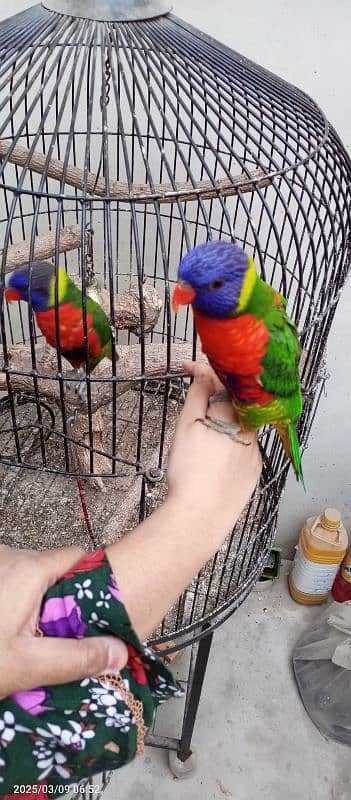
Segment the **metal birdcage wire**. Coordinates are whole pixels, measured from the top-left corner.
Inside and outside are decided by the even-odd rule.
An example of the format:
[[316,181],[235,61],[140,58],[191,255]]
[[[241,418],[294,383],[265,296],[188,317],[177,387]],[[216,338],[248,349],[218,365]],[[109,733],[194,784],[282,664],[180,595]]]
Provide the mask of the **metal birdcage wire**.
[[[165,496],[167,450],[188,385],[180,360],[196,355],[196,335],[189,309],[174,317],[169,302],[180,258],[190,248],[213,237],[235,241],[254,257],[261,276],[287,297],[289,312],[299,328],[303,350],[301,373],[305,401],[298,434],[304,451],[326,378],[326,343],[350,263],[350,160],[337,134],[315,102],[299,90],[168,13],[141,19],[143,3],[131,0],[116,21],[63,14],[65,0],[49,0],[0,25],[0,234],[2,245],[0,292],[2,353],[0,375],[0,444],[3,475],[19,475],[17,488],[37,472],[58,481],[65,475],[87,480],[87,498],[97,539],[103,537],[107,508],[120,508],[121,533],[152,510]],[[241,603],[259,576],[270,549],[288,466],[276,433],[266,428],[259,436],[265,463],[260,485],[243,515],[215,557],[205,566],[151,638],[154,643],[170,643],[173,650],[207,635]],[[86,399],[81,406],[72,396],[74,381],[61,354],[59,320],[56,306],[57,350],[44,348],[31,303],[7,306],[3,296],[6,274],[17,265],[40,259],[64,266],[83,291],[83,326],[87,337],[86,293],[104,294],[115,347],[111,363],[90,371],[86,352]],[[88,481],[108,483],[111,499],[100,501]],[[120,303],[133,301],[133,322],[120,323]],[[152,290],[153,318],[150,324],[146,292]],[[55,523],[60,525],[60,508]]]

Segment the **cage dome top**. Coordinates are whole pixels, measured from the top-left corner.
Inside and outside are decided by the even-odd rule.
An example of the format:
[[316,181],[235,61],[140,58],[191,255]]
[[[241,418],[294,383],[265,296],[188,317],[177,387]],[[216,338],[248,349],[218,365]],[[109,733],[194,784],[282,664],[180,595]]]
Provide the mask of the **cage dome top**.
[[166,14],[171,10],[171,4],[166,0],[44,0],[43,5],[47,9],[71,16],[102,21],[128,21],[143,20]]
[[[170,14],[169,0],[85,0],[47,0],[0,25],[1,71],[0,100],[0,154],[3,172],[8,161],[31,171],[32,187],[43,196],[85,197],[91,195],[137,203],[205,199],[263,189],[278,175],[302,184],[295,174],[298,167],[323,159],[326,165],[341,148],[319,106],[301,91]],[[44,158],[45,186],[42,180],[33,183],[37,158]],[[109,181],[101,179],[102,147],[109,162]],[[11,189],[14,185],[9,169],[3,173],[3,184]],[[65,165],[48,164],[58,149]],[[122,153],[116,154],[116,140],[123,141]],[[314,182],[317,171],[312,166],[308,173]],[[80,141],[72,154],[73,136]],[[43,176],[43,163],[37,171]],[[19,149],[25,144],[28,154]]]

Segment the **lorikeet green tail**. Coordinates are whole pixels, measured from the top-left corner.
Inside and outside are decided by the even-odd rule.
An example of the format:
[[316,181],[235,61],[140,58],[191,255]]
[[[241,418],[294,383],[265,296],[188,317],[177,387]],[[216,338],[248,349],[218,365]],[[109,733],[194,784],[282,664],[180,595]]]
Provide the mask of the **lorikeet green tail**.
[[221,241],[211,241],[197,247],[186,255],[180,263],[178,275],[179,282],[173,294],[173,305],[176,310],[180,304],[192,303],[197,331],[201,340],[203,350],[231,397],[243,430],[255,430],[267,424],[273,425],[279,433],[285,450],[293,465],[297,478],[303,483],[301,459],[296,427],[302,412],[302,395],[298,367],[301,350],[296,327],[287,314],[285,298],[258,276],[253,259],[233,243]]
[[[86,359],[86,350],[84,339],[82,293],[61,266],[58,270],[58,306],[59,338],[62,355],[71,363],[74,368],[85,367]],[[32,266],[31,293],[31,302],[38,326],[49,344],[57,348],[55,302],[55,267],[49,262],[34,262]],[[87,295],[86,300],[86,311],[88,363],[91,372],[104,357],[112,357],[112,339],[110,325],[107,317],[100,305]],[[17,269],[8,276],[5,294],[7,301],[20,300],[28,301],[29,293],[29,266],[25,265]]]

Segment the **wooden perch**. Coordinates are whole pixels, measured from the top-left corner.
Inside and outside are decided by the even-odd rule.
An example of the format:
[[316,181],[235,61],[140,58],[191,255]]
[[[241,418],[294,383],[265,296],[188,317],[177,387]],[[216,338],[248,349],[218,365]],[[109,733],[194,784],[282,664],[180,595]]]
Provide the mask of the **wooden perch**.
[[[36,354],[37,374],[50,376],[46,378],[38,377],[38,391],[40,395],[54,402],[60,403],[59,381],[57,379],[57,360],[56,351],[47,345],[36,347]],[[117,349],[119,360],[117,366],[117,377],[116,388],[117,396],[121,395],[140,382],[140,344],[134,345],[118,345]],[[109,379],[105,382],[91,382],[91,404],[93,412],[112,402],[111,362],[105,358],[94,370],[91,378]],[[167,344],[150,343],[145,345],[145,377],[150,379],[165,375],[167,371]],[[29,345],[16,345],[8,348],[9,362],[10,369],[20,373],[31,372],[31,354]],[[169,371],[174,376],[183,374],[182,364],[183,360],[191,360],[192,354],[192,343],[177,343],[172,347]],[[10,374],[11,387],[14,392],[22,391],[33,394],[34,388],[32,375]],[[70,381],[73,390],[66,390],[67,415],[77,407],[83,413],[87,413],[87,404],[85,400],[79,400],[74,393],[77,381]],[[7,391],[7,385],[5,372],[0,371],[0,391]],[[67,363],[67,372],[71,368]]]
[[[90,445],[89,426],[88,415],[78,413],[72,431],[72,437],[81,444],[71,444],[74,467],[78,473],[89,473],[90,469]],[[94,451],[104,449],[104,443],[103,439],[104,429],[104,422],[100,408],[92,416],[92,430]],[[94,452],[94,472],[111,474],[111,461],[99,452]],[[93,477],[89,479],[90,484],[101,490],[104,490],[104,485],[101,477]]]
[[[30,244],[28,240],[8,246],[5,263],[5,274],[11,271],[16,267],[28,263],[30,256]],[[33,260],[43,261],[54,257],[56,249],[56,230],[44,235],[38,235],[34,241],[34,245]],[[71,225],[60,229],[58,249],[60,253],[62,253],[80,248],[82,240],[82,230],[80,225]],[[3,250],[0,250],[0,264],[3,254]]]
[[254,170],[248,175],[242,173],[229,178],[222,178],[214,181],[208,180],[197,181],[195,188],[190,181],[182,182],[175,182],[175,187],[170,183],[155,184],[153,193],[149,184],[135,184],[130,188],[126,182],[111,179],[109,183],[109,192],[104,178],[90,172],[86,173],[79,167],[69,164],[65,167],[62,161],[55,159],[48,161],[46,156],[42,153],[35,151],[30,156],[30,150],[22,145],[13,145],[12,140],[2,139],[0,143],[0,159],[7,157],[10,162],[61,182],[85,193],[103,198],[107,196],[121,200],[145,204],[157,201],[161,203],[173,203],[179,201],[190,201],[197,200],[200,194],[202,199],[214,199],[219,193],[222,197],[235,195],[239,192],[252,192],[257,188],[266,188],[273,180],[261,169]]
[[[89,449],[81,445],[90,445],[87,403],[79,400],[74,390],[76,383],[72,381],[65,393],[65,412],[66,420],[77,411],[76,420],[72,429],[72,438],[77,441],[71,444],[72,457],[75,469],[80,473],[88,473],[90,469]],[[52,378],[38,378],[38,394],[61,408],[61,400],[58,380],[53,380],[57,373],[57,362],[55,350],[46,345],[36,348],[37,369],[39,373],[52,375]],[[137,386],[139,381],[137,376],[140,372],[140,345],[118,346],[119,361],[117,366],[119,381],[116,385],[117,397]],[[103,450],[103,421],[100,408],[112,402],[112,382],[91,384],[91,400],[93,443],[94,450]],[[167,374],[167,344],[146,344],[145,349],[145,376],[151,379]],[[175,376],[183,374],[182,362],[192,358],[192,343],[182,343],[173,345],[169,372]],[[8,352],[11,368],[20,371],[31,371],[31,356],[29,346],[18,345],[10,348]],[[30,394],[34,392],[33,376],[20,374],[11,374],[10,379],[11,388],[15,392],[23,391]],[[94,471],[98,473],[110,472],[110,463],[102,454],[94,453]],[[111,378],[111,362],[105,359],[94,370],[93,376]],[[7,390],[6,374],[0,371],[0,391]],[[98,489],[103,490],[102,478],[92,478],[88,481]],[[134,500],[130,498],[125,502],[133,504]]]
[[[129,293],[119,294],[115,296],[115,313],[114,322],[116,329],[124,330],[128,330],[139,336],[141,332],[139,288],[135,286],[131,288]],[[144,334],[149,333],[155,326],[158,320],[162,306],[162,301],[156,289],[151,284],[143,284],[142,290],[143,296],[143,328]],[[99,289],[97,300],[103,308],[107,316],[110,317],[110,293],[105,289]],[[82,285],[77,282],[77,285]]]
[[[141,474],[136,477],[132,486],[118,506],[118,512],[112,516],[110,522],[104,527],[104,546],[113,543],[122,537],[126,532],[134,527],[135,521],[133,518],[140,502],[141,486]],[[176,425],[176,418],[172,418],[167,424],[165,432],[163,448],[163,469],[166,467],[168,451],[173,439]],[[157,467],[159,458],[159,446],[149,451],[147,456],[143,460],[143,464],[145,471]],[[164,484],[160,484],[161,493],[164,490]],[[111,465],[109,469],[111,473]]]

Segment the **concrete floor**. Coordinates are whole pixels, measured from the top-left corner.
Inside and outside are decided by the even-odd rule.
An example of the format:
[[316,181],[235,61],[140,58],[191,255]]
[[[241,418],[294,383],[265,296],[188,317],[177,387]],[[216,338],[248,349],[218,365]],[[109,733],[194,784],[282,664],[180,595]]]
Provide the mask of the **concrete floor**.
[[[106,800],[177,800],[223,800],[227,797],[238,800],[341,800],[340,782],[351,779],[350,751],[347,747],[324,739],[307,716],[297,690],[291,668],[292,649],[300,634],[321,610],[315,608],[299,607],[289,596],[285,575],[271,589],[264,592],[253,592],[245,603],[215,635],[193,740],[198,759],[197,770],[192,777],[181,781],[174,779],[167,767],[167,753],[150,748],[130,766],[116,772],[105,795]],[[155,731],[163,735],[178,736],[183,702],[173,699],[159,710]],[[175,663],[174,670],[181,679],[186,677],[187,656],[185,652]]]

